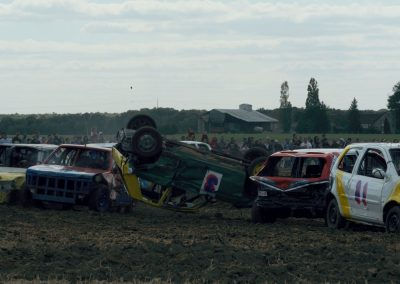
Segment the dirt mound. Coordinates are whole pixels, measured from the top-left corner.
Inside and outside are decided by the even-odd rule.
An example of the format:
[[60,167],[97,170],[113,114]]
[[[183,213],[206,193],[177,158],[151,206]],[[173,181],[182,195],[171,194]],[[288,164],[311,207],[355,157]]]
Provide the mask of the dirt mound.
[[140,205],[131,214],[123,215],[115,213],[101,214],[86,211],[25,209],[17,207],[0,206],[0,281],[22,279],[26,280],[107,281],[143,281],[204,282],[212,281],[231,282],[235,281],[246,282],[303,282],[339,282],[369,281],[376,282],[396,282],[400,277],[400,236],[387,234],[378,229],[357,226],[341,231],[333,231],[325,227],[322,220],[292,219],[280,220],[272,225],[255,225],[250,222],[250,213],[248,209],[237,210],[223,203],[202,209],[198,214],[185,214],[151,208]]

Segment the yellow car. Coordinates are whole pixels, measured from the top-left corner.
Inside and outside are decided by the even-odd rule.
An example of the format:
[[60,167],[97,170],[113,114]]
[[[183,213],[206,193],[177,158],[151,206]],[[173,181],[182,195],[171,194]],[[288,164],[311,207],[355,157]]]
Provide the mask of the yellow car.
[[19,194],[19,190],[23,189],[25,185],[25,177],[26,169],[31,166],[42,163],[57,146],[56,145],[40,144],[10,144],[0,144],[0,203],[13,203],[17,201]]

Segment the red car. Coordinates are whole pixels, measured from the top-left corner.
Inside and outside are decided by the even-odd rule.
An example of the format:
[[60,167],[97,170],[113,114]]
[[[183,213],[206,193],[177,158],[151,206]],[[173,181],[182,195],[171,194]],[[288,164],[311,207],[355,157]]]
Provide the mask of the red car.
[[34,201],[58,203],[72,206],[76,204],[88,205],[90,209],[102,212],[109,210],[112,207],[128,207],[132,204],[132,200],[127,193],[119,178],[119,175],[113,174],[113,160],[111,154],[111,148],[100,145],[61,145],[54,151],[42,165],[30,167],[27,171],[26,176],[27,195],[29,193]]
[[334,162],[339,155],[342,149],[303,149],[305,150],[283,151],[275,153],[268,158],[264,165],[256,176],[250,178],[258,184],[258,196],[255,201],[252,208],[252,221],[256,223],[274,222],[276,218],[299,217],[323,217],[324,213],[326,196],[329,192],[329,181],[330,172]]

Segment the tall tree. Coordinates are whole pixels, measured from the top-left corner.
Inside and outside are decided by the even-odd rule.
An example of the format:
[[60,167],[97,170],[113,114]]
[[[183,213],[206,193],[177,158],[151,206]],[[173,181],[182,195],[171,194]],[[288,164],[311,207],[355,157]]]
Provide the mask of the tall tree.
[[280,121],[282,128],[285,133],[290,131],[291,127],[292,119],[292,106],[288,99],[289,99],[289,86],[287,81],[286,81],[281,84],[280,99]]
[[299,132],[313,133],[324,132],[328,132],[330,129],[330,123],[327,114],[327,107],[324,103],[319,101],[319,90],[318,83],[315,78],[311,78],[308,85],[307,90],[307,97],[305,105],[305,110],[300,120],[297,128]]
[[360,118],[360,113],[358,107],[358,103],[356,99],[357,98],[353,98],[352,102],[348,111],[348,131],[351,133],[359,133],[361,129]]
[[306,105],[306,109],[308,109],[319,108],[321,104],[319,98],[319,92],[318,83],[315,78],[311,78],[307,88],[308,94],[307,93]]
[[393,88],[393,94],[389,96],[388,101],[388,109],[392,112],[394,119],[395,124],[394,122],[395,131],[396,133],[400,133],[400,80]]

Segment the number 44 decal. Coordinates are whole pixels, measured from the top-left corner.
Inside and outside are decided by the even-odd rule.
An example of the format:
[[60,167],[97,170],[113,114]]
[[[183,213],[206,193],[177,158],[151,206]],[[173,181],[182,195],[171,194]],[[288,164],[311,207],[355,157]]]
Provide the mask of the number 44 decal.
[[356,185],[355,198],[356,203],[360,205],[362,203],[366,208],[367,204],[367,196],[368,186],[368,182],[365,183],[363,187],[362,186],[362,182],[360,181],[358,181]]

